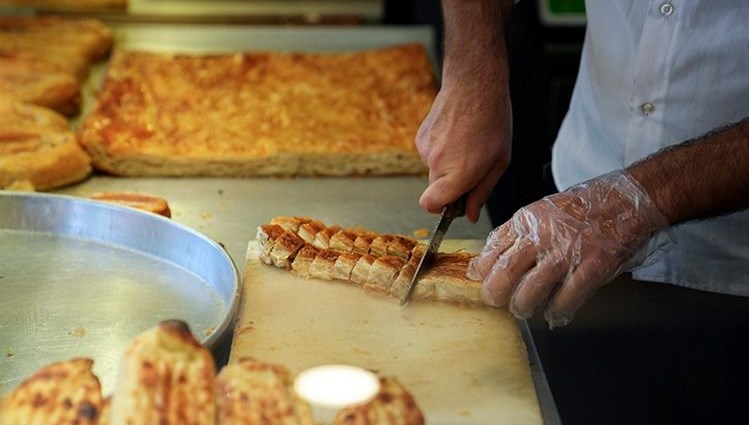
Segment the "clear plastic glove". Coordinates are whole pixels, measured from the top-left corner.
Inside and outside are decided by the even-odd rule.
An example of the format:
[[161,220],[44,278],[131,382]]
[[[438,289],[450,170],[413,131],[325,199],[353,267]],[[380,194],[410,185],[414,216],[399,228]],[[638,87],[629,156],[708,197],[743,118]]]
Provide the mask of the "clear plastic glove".
[[418,152],[429,169],[429,184],[419,200],[421,207],[432,213],[439,213],[445,205],[468,193],[466,215],[470,221],[477,222],[482,204],[486,202],[493,188],[509,164],[511,149],[511,118],[509,98],[476,85],[465,84],[457,86],[444,85],[438,94],[429,113],[420,126],[415,142]]
[[636,266],[644,260],[646,253],[641,249],[656,232],[669,226],[667,220],[637,182],[624,171],[617,171],[574,186],[563,192],[546,197],[520,209],[513,217],[490,234],[482,251],[469,265],[468,274],[472,279],[483,279],[483,293],[487,304],[497,307],[507,306],[517,318],[529,318],[538,309],[545,306],[545,317],[551,328],[569,323],[575,311],[599,288],[628,268]]

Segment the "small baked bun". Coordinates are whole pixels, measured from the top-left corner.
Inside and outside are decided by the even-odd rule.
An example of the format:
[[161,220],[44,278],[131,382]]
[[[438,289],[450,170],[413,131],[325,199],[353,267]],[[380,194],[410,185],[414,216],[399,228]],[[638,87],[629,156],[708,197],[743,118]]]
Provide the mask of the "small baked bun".
[[142,333],[133,340],[126,351],[111,402],[110,425],[188,424],[195,425],[214,425],[215,407],[213,395],[215,376],[215,365],[210,351],[202,347],[191,333],[186,323],[174,320],[162,322],[156,327]]
[[0,405],[0,425],[40,425],[47,424],[70,425],[96,425],[102,408],[102,399],[100,383],[91,370],[93,360],[85,358],[77,358],[51,364],[39,370],[19,385]]

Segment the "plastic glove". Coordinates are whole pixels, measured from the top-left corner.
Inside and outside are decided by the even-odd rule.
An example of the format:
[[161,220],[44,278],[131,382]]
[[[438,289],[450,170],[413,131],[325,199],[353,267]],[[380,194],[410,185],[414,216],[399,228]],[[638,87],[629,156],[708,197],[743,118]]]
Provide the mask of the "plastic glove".
[[443,86],[436,98],[429,113],[420,126],[415,141],[419,154],[429,168],[429,185],[420,198],[420,205],[429,212],[440,213],[444,205],[467,193],[466,217],[474,223],[478,220],[480,208],[486,202],[493,188],[509,164],[511,148],[511,119],[509,98],[468,84],[458,86]]
[[487,303],[496,307],[509,305],[510,310],[517,318],[529,318],[539,308],[545,305],[545,317],[551,328],[569,323],[574,313],[597,289],[610,281],[627,268],[637,266],[646,257],[640,251],[655,232],[668,226],[667,220],[637,182],[624,171],[611,173],[572,187],[563,192],[546,197],[519,210],[513,217],[490,234],[482,251],[469,265],[468,275],[475,280],[483,279],[483,294]]

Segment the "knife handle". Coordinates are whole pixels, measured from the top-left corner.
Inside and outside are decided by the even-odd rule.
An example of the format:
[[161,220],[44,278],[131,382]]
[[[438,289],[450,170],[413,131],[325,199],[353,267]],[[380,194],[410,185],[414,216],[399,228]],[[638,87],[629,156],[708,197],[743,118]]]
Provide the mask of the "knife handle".
[[443,212],[443,216],[449,217],[451,219],[463,216],[465,215],[466,206],[468,194],[466,193],[456,200],[450,203],[445,206]]

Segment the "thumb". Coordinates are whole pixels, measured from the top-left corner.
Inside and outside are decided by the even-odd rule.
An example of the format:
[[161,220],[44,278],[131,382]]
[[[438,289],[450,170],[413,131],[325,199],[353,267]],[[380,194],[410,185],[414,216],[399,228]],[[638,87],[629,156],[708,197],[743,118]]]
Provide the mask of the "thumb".
[[420,206],[428,212],[436,214],[440,213],[445,205],[457,199],[462,195],[471,189],[471,185],[466,183],[453,172],[446,172],[431,182],[422,194],[419,200]]

